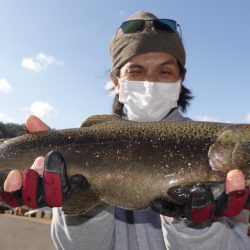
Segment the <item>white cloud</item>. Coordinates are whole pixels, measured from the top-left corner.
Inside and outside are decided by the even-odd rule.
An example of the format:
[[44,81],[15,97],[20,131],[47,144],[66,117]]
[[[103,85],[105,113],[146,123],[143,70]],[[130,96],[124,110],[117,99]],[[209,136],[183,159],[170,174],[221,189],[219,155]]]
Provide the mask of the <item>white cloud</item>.
[[65,63],[62,61],[57,60],[54,56],[45,54],[44,53],[40,53],[35,56],[36,57],[27,58],[23,58],[22,61],[22,66],[25,68],[38,72],[46,70],[48,67],[49,66],[53,64],[60,66],[61,66]]
[[0,79],[0,92],[9,93],[12,91],[12,87],[10,83],[5,79]]
[[113,88],[114,84],[112,80],[108,80],[105,85],[104,87],[106,91],[111,90]]
[[115,92],[113,88],[114,84],[112,81],[113,80],[108,80],[110,81],[107,81],[104,87],[105,91],[107,91],[107,94],[112,97],[116,96],[115,95]]
[[246,121],[250,123],[250,113],[248,113],[245,117]]
[[48,103],[46,102],[37,101],[33,103],[28,107],[27,107],[22,108],[26,111],[30,112],[32,114],[37,116],[41,118],[49,117],[57,115],[58,112],[57,109]]
[[219,119],[214,117],[206,116],[199,116],[195,119],[199,121],[214,122],[219,122]]
[[6,123],[8,123],[13,122],[13,118],[8,116],[3,113],[0,113],[0,121]]

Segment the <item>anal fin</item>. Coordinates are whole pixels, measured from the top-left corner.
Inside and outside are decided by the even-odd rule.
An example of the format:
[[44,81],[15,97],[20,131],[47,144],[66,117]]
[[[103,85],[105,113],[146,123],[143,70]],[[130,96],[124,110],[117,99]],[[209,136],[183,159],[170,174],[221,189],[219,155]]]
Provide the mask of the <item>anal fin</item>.
[[89,183],[87,182],[86,178],[82,176],[85,180],[80,184],[74,185],[70,188],[70,192],[62,208],[65,214],[72,215],[81,215],[89,211],[103,202],[99,199],[99,195],[97,191],[93,189]]

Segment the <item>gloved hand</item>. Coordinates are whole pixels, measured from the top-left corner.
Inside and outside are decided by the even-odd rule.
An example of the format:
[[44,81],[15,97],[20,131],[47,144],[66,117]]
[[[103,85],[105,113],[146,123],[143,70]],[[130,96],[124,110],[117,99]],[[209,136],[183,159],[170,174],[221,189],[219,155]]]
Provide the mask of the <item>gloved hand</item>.
[[[235,216],[240,213],[242,209],[246,209],[250,210],[250,190],[242,186],[241,188],[232,186],[235,183],[231,183],[231,175],[239,174],[240,175],[243,173],[234,173],[239,170],[232,170],[231,173],[229,172],[226,182],[226,191],[215,201],[211,190],[208,186],[204,185],[199,185],[194,189],[192,190],[187,203],[183,206],[180,206],[162,199],[158,199],[152,202],[151,209],[156,212],[169,217],[173,217],[186,218],[191,220],[195,222],[201,223],[212,219],[218,217],[226,216],[229,217]],[[236,176],[236,178],[239,177],[243,181],[242,176]],[[229,192],[226,194],[227,190]]]
[[84,177],[80,175],[71,176],[69,180],[66,171],[66,165],[64,160],[59,152],[53,151],[46,155],[44,165],[43,177],[40,176],[36,170],[30,169],[26,169],[23,173],[22,182],[22,186],[19,190],[12,192],[7,192],[3,190],[0,191],[0,196],[4,202],[13,207],[25,205],[31,208],[38,208],[46,206],[53,207],[61,207],[68,196],[70,190],[74,189],[78,184],[81,185],[84,181]]

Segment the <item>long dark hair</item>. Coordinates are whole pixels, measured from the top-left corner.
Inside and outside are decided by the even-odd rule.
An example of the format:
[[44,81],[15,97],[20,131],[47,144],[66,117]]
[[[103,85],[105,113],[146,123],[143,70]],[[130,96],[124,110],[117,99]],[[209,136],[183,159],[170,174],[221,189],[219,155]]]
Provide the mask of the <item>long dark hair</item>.
[[[178,102],[178,106],[182,112],[186,112],[187,108],[190,104],[190,102],[193,98],[191,90],[182,85],[182,89],[180,94]],[[119,116],[122,116],[126,114],[125,111],[124,104],[119,102],[119,96],[117,93],[114,98],[112,109],[113,114],[115,114]],[[180,76],[182,80],[182,82],[184,81],[186,73],[186,68],[184,67],[178,62],[178,64],[180,71]],[[119,77],[120,73],[120,70],[118,69],[114,71],[113,70],[111,74],[113,74],[118,77]]]

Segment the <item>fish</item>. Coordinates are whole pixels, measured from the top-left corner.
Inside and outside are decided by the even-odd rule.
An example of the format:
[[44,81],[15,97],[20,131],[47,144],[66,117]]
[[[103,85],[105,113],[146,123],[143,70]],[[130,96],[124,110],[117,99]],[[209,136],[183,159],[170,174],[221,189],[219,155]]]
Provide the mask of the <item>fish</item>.
[[227,173],[234,169],[239,169],[244,173],[246,186],[250,181],[250,124],[237,124],[213,122],[185,121],[168,121],[138,122],[126,120],[114,115],[97,115],[87,118],[80,128],[73,128],[28,134],[7,140],[0,144],[0,186],[3,186],[4,180],[11,169],[23,170],[30,167],[37,156],[44,155],[51,151],[60,151],[67,165],[67,172],[68,176],[79,174],[84,176],[88,184],[72,191],[63,207],[65,213],[73,215],[83,214],[101,203],[107,203],[113,206],[131,210],[140,210],[147,209],[154,200],[161,199],[183,206],[187,201],[192,190],[199,185],[204,184],[210,187],[216,200],[224,190],[224,184]]

